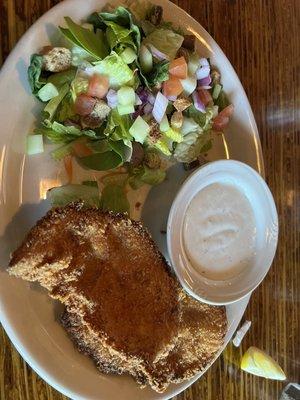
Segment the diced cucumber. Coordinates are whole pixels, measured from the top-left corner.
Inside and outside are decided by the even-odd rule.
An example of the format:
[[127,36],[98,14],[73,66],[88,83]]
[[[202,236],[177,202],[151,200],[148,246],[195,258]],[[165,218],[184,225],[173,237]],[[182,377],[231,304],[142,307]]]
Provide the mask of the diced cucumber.
[[188,71],[189,75],[195,75],[196,72],[199,66],[199,56],[195,53],[190,56],[188,64]]
[[142,71],[145,73],[147,73],[151,71],[153,67],[153,58],[152,54],[145,45],[141,45],[139,55],[139,59]]
[[215,84],[213,89],[212,96],[215,101],[219,96],[222,89],[222,85],[220,84]]
[[180,81],[182,85],[183,89],[183,94],[186,96],[188,96],[192,94],[196,88],[197,84],[197,80],[195,76],[189,76],[185,79],[181,79]]
[[137,57],[137,55],[133,49],[129,47],[127,47],[120,55],[123,60],[126,64],[131,64]]
[[117,97],[119,106],[120,105],[131,105],[135,104],[135,93],[132,87],[124,86],[117,91]]
[[163,117],[159,126],[161,132],[165,132],[169,130],[170,127],[168,119],[166,115],[166,113]]
[[44,102],[46,102],[57,96],[59,93],[55,85],[49,82],[41,88],[38,92],[38,97]]
[[121,115],[125,115],[134,113],[135,110],[133,105],[132,104],[129,104],[125,105],[118,105],[117,108],[119,114]]
[[150,131],[150,128],[148,124],[147,124],[142,117],[138,116],[129,130],[129,132],[138,143],[139,141],[142,145]]
[[26,152],[28,155],[32,155],[36,154],[43,153],[44,149],[43,140],[43,135],[30,135],[28,136],[27,137],[27,145]]

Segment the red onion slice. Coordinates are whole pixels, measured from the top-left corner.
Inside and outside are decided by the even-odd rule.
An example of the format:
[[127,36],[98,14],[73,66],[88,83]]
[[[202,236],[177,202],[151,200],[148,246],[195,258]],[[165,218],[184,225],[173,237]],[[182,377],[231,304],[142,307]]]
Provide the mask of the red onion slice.
[[201,100],[200,99],[198,94],[195,90],[192,95],[193,100],[195,108],[199,111],[204,112],[205,112],[205,107]]
[[200,66],[197,70],[196,72],[197,80],[201,80],[208,77],[210,72],[210,67],[208,66]]
[[143,111],[144,114],[149,114],[151,113],[153,109],[153,105],[152,105],[149,103],[148,103],[144,106]]
[[169,60],[169,57],[165,54],[157,49],[156,47],[151,44],[147,44],[147,46],[150,50],[153,56],[157,59],[161,61],[164,60]]
[[206,76],[208,77],[203,78],[198,81],[198,85],[199,87],[208,86],[210,85],[212,80],[210,75]]
[[111,89],[110,88],[106,96],[107,100],[107,103],[110,108],[115,108],[117,105],[118,104],[117,93],[115,90]]

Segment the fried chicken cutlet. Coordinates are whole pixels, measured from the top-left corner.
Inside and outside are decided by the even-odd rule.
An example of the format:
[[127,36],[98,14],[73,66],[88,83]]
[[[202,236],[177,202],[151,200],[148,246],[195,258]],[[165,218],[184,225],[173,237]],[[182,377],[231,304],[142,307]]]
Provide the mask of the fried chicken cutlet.
[[149,235],[142,225],[123,216],[84,207],[82,203],[76,203],[69,206],[51,210],[29,233],[22,245],[13,254],[10,262],[9,273],[29,281],[37,281],[48,290],[50,296],[62,302],[65,306],[62,323],[79,350],[92,357],[101,372],[132,375],[141,386],[148,384],[158,392],[164,391],[171,382],[178,382],[191,377],[202,370],[214,356],[223,343],[227,325],[225,309],[202,304],[191,298],[182,290],[167,264]]

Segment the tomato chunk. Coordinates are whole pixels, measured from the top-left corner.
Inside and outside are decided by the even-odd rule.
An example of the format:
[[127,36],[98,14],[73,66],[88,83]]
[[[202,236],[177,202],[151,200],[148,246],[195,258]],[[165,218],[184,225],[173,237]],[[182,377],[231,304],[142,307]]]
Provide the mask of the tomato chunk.
[[217,116],[213,121],[213,125],[212,126],[213,130],[218,131],[223,131],[223,129],[227,126],[229,122],[229,118],[220,116],[222,117]]
[[212,128],[217,131],[221,131],[228,125],[230,118],[233,113],[234,109],[233,105],[230,105],[226,107],[214,118]]
[[96,99],[86,94],[81,94],[76,98],[75,105],[75,112],[80,115],[83,116],[89,115],[93,110],[96,103]]
[[184,57],[183,56],[172,61],[171,61],[169,68],[169,72],[171,75],[180,79],[186,79],[187,77],[187,72],[188,70],[186,61]]
[[181,83],[179,79],[174,77],[171,77],[171,78],[163,83],[163,94],[168,97],[172,96],[177,97],[183,90],[182,84]]
[[109,80],[107,76],[98,74],[94,74],[90,79],[87,93],[89,96],[96,97],[100,99],[104,98],[106,95],[108,91],[109,87]]
[[234,109],[234,106],[231,104],[230,104],[221,111],[218,116],[220,116],[220,115],[224,117],[231,117],[233,113]]
[[205,106],[212,101],[212,97],[209,91],[205,89],[199,89],[201,88],[197,89],[198,94],[201,101]]

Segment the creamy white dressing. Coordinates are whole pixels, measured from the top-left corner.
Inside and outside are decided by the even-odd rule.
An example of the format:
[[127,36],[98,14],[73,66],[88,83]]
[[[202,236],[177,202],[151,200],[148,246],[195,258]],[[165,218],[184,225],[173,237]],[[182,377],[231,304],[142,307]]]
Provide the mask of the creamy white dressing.
[[213,183],[205,187],[197,193],[188,206],[184,221],[183,238],[186,255],[192,265],[202,276],[215,280],[224,280],[232,278],[251,266],[255,255],[256,243],[256,227],[254,213],[250,203],[246,196],[234,185],[228,184]]

